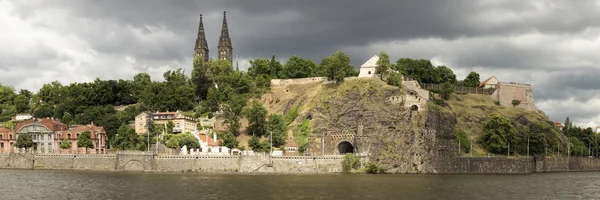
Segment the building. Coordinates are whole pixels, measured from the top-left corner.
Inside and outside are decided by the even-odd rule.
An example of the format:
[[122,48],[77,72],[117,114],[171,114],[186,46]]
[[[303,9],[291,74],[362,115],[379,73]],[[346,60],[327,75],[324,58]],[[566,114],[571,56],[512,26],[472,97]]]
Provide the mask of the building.
[[[93,123],[89,125],[76,125],[68,126],[57,120],[51,118],[41,119],[34,119],[36,118],[16,124],[14,133],[12,130],[5,128],[0,128],[0,150],[4,152],[9,152],[18,151],[18,149],[14,146],[19,135],[27,133],[31,136],[34,144],[31,150],[35,153],[57,153],[61,152],[66,153],[92,153],[99,154],[106,153],[106,148],[107,136],[103,127],[95,126]],[[86,152],[84,148],[78,148],[77,143],[78,138],[84,131],[89,131],[92,141],[94,141],[94,150]],[[71,149],[63,150],[59,147],[65,139],[72,144]],[[4,137],[8,134],[8,138]]]
[[193,132],[197,130],[197,124],[196,119],[185,115],[179,111],[174,112],[161,112],[151,113],[145,112],[141,113],[135,117],[135,130],[137,134],[146,134],[148,129],[148,123],[152,123],[160,125],[165,125],[170,121],[172,121],[174,126],[173,129],[173,133],[178,133]]
[[536,108],[534,102],[533,94],[531,85],[527,84],[522,84],[511,82],[499,82],[496,84],[495,91],[491,95],[492,99],[499,102],[500,105],[508,107],[513,107],[512,102],[514,100],[519,100],[520,104],[517,107],[523,108],[531,110],[535,110]]
[[[107,136],[104,127],[95,126],[93,122],[88,125],[71,125],[68,130],[62,131],[58,131],[56,135],[58,142],[57,146],[61,153],[74,153],[72,152],[81,153],[91,153],[88,148],[88,152],[84,152],[86,149],[78,148],[77,141],[82,132],[90,131],[90,137],[94,144],[94,148],[93,153],[99,154],[106,154],[106,148]],[[60,149],[62,142],[66,141],[71,143],[71,149]]]
[[481,87],[485,89],[492,88],[496,88],[497,84],[499,83],[498,79],[495,76],[491,76],[491,77],[485,80],[480,83],[479,87]]
[[598,126],[596,126],[596,133],[600,133],[600,125]]
[[[218,60],[227,60],[232,62],[233,52],[232,44],[229,35],[228,26],[226,18],[226,12],[224,12],[223,19],[221,34],[219,39],[218,46]],[[205,61],[209,61],[209,50],[205,34],[202,18],[202,15],[200,15],[200,20],[197,38],[194,49],[195,55],[200,56]]]
[[379,58],[377,55],[375,55],[368,60],[362,65],[361,64],[360,71],[358,77],[375,77],[375,72]]
[[0,152],[9,152],[11,151],[11,147],[13,146],[15,141],[14,138],[15,137],[12,130],[8,128],[2,127],[0,127]]
[[556,127],[560,130],[562,130],[564,126],[560,123],[561,122],[556,121],[554,123]]

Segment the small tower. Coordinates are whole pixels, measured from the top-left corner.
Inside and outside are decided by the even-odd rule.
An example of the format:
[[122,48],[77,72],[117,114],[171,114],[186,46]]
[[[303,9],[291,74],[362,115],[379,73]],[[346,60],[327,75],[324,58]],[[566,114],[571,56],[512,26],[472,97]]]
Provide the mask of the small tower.
[[199,56],[203,58],[203,61],[207,62],[209,59],[209,51],[206,38],[202,19],[202,15],[200,15],[200,20],[199,25],[198,34],[194,49],[195,55]]
[[226,17],[226,13],[224,10],[224,16],[223,20],[221,36],[220,35],[218,46],[218,59],[221,60],[227,60],[231,62],[232,62],[232,50],[231,38],[230,40],[228,29]]

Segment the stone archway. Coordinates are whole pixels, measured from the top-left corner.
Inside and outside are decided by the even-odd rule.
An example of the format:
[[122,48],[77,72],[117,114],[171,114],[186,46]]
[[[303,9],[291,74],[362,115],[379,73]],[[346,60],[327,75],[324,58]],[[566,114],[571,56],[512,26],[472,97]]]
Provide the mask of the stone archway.
[[145,169],[145,167],[141,161],[135,160],[131,160],[125,164],[123,168],[124,171],[144,171]]
[[410,108],[411,111],[418,111],[418,106],[416,105],[412,105]]
[[338,150],[341,155],[349,153],[354,153],[354,145],[351,143],[347,141],[340,141],[337,146]]

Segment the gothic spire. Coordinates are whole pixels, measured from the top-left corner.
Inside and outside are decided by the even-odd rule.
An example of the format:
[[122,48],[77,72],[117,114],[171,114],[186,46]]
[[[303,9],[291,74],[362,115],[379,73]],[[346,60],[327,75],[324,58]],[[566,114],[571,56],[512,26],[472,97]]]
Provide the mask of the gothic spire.
[[208,51],[209,53],[208,45],[206,39],[205,34],[202,17],[202,13],[200,16],[200,20],[199,25],[197,38],[194,50],[196,55],[203,57],[204,62],[205,61],[208,61]]
[[229,38],[229,35],[227,22],[226,15],[226,11],[223,12],[224,14],[222,28],[221,36],[219,37],[224,38]]
[[218,55],[219,60],[227,60],[231,62],[232,62],[232,49],[231,38],[230,40],[229,34],[226,16],[226,12],[224,10],[222,29],[221,35],[219,39],[218,50]]

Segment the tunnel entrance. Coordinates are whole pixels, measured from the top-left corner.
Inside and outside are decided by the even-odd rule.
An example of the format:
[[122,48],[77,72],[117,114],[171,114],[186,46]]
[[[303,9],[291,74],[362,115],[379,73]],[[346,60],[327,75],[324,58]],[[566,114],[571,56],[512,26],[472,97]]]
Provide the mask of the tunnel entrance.
[[338,150],[341,155],[349,153],[354,153],[354,147],[350,142],[346,141],[341,141],[337,146]]

